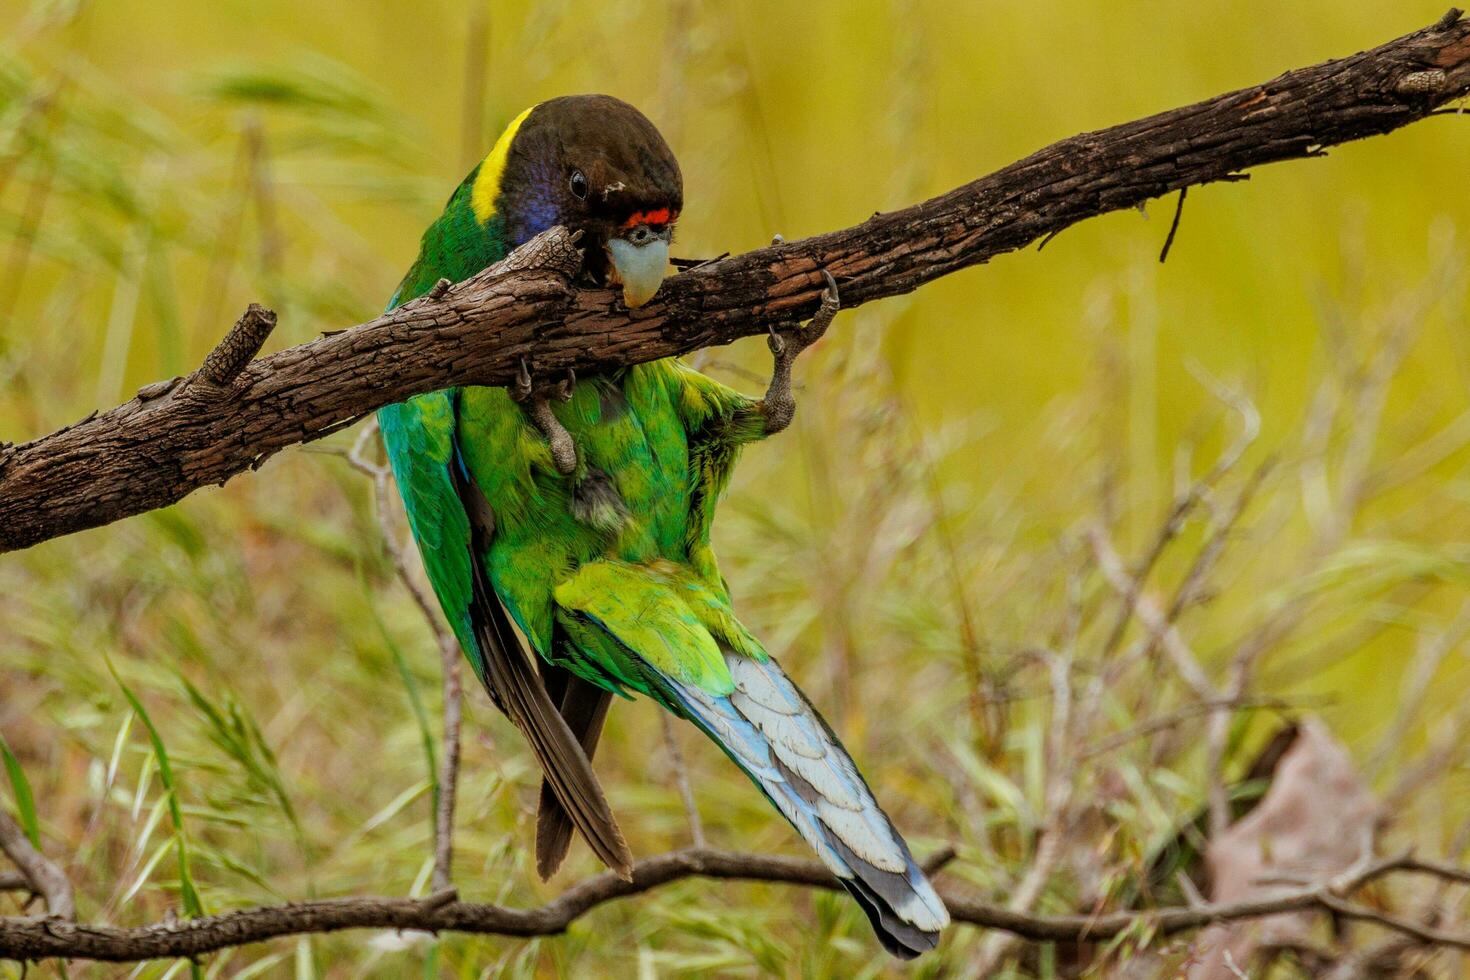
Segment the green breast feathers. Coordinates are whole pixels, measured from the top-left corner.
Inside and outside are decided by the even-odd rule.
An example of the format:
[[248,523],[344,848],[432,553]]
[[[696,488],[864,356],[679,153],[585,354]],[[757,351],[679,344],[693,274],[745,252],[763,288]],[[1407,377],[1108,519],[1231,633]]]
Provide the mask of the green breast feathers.
[[459,394],[460,452],[495,514],[496,532],[491,554],[492,575],[497,590],[536,649],[545,656],[551,649],[552,593],[582,564],[601,557],[637,564],[660,559],[689,567],[693,578],[724,598],[724,588],[708,541],[715,503],[733,466],[738,448],[722,440],[712,444],[704,434],[733,418],[748,399],[668,360],[634,367],[618,376],[579,380],[567,402],[552,404],[552,411],[570,433],[578,449],[578,470],[568,478],[557,471],[544,438],[503,389],[469,388]]

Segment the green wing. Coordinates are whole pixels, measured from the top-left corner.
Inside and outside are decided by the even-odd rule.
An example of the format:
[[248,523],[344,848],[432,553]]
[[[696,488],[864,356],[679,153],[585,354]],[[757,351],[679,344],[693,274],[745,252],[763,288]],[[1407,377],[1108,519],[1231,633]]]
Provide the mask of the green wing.
[[716,506],[727,488],[742,445],[765,438],[762,403],[715,380],[672,358],[649,366],[663,373],[673,402],[688,435],[690,502],[685,544],[691,565],[709,585],[725,590],[711,545],[710,537]]
[[456,392],[437,392],[386,408],[379,414],[385,445],[430,582],[463,649],[494,702],[525,735],[561,808],[604,862],[624,877],[631,873],[632,857],[578,736],[572,732],[516,635],[503,605],[492,588],[486,562],[494,532],[494,518],[482,495],[460,463],[457,447]]
[[408,520],[430,582],[451,627],[482,681],[485,668],[473,636],[469,610],[472,599],[472,556],[469,549],[470,523],[450,477],[454,459],[454,407],[450,392],[442,391],[418,396],[406,402],[385,407],[378,412],[378,420],[390,464],[403,501]]

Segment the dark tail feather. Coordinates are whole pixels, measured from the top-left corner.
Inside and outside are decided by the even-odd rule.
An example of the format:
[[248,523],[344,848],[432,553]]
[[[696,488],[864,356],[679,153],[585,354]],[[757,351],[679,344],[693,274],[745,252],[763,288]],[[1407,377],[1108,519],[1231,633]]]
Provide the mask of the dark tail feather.
[[[631,880],[633,858],[585,752],[547,692],[544,680],[521,644],[480,560],[472,562],[473,599],[469,612],[479,651],[479,672],[492,699],[523,733],[559,803],[599,858],[623,879]],[[478,487],[457,467],[450,470],[471,523],[471,544],[476,558],[489,552],[494,517]]]
[[660,675],[655,679],[673,705],[722,747],[782,813],[863,908],[885,949],[907,960],[935,947],[950,915],[831,729],[772,658],[764,663],[725,650],[725,658],[737,687],[730,696],[720,697]]
[[[610,693],[560,668],[548,665],[544,671],[550,696],[590,761],[595,751],[612,698]],[[572,840],[574,825],[572,818],[561,804],[549,782],[542,782],[536,832],[536,849],[537,871],[543,881],[549,879],[558,869],[566,857]]]

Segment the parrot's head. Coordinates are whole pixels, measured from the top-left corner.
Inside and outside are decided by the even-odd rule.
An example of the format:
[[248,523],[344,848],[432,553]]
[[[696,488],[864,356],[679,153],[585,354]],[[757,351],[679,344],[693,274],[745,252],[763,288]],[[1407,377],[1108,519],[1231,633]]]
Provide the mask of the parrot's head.
[[[475,211],[483,223],[495,216],[513,247],[558,224],[580,233],[588,273],[599,283],[620,286],[628,307],[638,307],[655,295],[666,273],[673,230],[682,206],[682,177],[675,157],[653,124],[633,106],[605,95],[559,97],[533,107],[511,123],[481,167],[474,188]],[[488,185],[482,196],[481,181]]]

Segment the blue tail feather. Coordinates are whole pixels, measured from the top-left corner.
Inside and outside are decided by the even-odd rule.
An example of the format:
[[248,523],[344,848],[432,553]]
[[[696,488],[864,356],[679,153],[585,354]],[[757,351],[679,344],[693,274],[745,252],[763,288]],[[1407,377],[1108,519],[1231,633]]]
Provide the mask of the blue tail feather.
[[660,675],[655,681],[676,708],[714,740],[774,804],[863,908],[885,948],[907,959],[933,948],[949,918],[945,907],[830,728],[773,659],[763,662],[725,650],[724,654],[737,688],[728,696],[718,696]]

